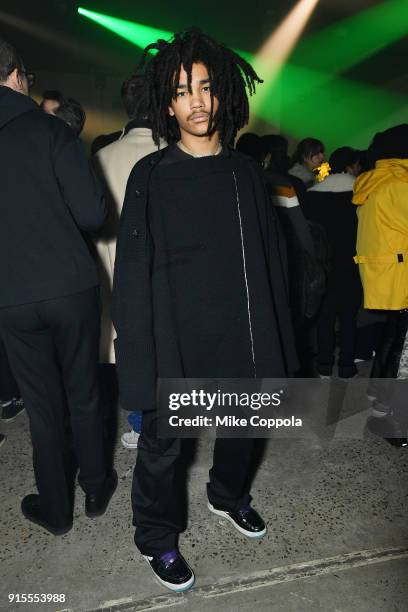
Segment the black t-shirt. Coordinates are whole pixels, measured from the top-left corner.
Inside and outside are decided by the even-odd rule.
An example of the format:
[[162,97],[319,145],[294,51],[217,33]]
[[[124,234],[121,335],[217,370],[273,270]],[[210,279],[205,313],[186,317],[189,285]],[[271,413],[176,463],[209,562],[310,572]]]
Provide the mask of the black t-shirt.
[[168,147],[160,162],[160,166],[193,159],[200,159],[214,157],[223,157],[227,155],[227,149],[223,148],[221,152],[217,156],[212,155],[197,157],[197,158],[187,153],[180,148],[177,144],[173,144]]

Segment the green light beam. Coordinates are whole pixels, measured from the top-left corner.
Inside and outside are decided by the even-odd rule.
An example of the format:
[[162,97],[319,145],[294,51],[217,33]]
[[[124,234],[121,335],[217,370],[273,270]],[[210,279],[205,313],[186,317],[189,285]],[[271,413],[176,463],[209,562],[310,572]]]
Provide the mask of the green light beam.
[[[142,49],[158,39],[170,40],[175,34],[169,31],[155,28],[134,22],[99,13],[79,7],[78,13],[97,23]],[[253,61],[254,56],[246,51],[238,50],[236,52],[249,63]]]
[[165,30],[154,28],[133,22],[102,14],[79,7],[77,12],[81,15],[99,24],[137,46],[143,49],[150,44],[158,39],[168,40],[173,37],[173,33]]
[[333,25],[307,37],[298,44],[290,58],[290,63],[316,69],[324,72],[339,73],[343,72],[405,36],[408,31],[408,0],[388,0],[387,1],[370,8],[346,19],[340,20]]
[[408,109],[407,97],[398,94],[387,92],[379,88],[336,76],[330,77],[325,73],[308,68],[286,64],[273,85],[268,91],[263,103],[257,110],[257,116],[265,121],[281,126],[283,130],[299,139],[313,135],[322,139],[328,151],[344,144],[365,149],[375,132],[405,121]]

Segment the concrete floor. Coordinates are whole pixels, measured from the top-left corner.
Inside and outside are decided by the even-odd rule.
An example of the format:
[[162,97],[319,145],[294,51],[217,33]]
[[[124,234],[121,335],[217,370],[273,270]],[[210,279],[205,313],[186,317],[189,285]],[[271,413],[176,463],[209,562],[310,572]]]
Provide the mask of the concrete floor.
[[[65,610],[76,612],[103,610],[139,611],[146,610],[225,611],[326,612],[408,612],[408,451],[396,449],[379,439],[351,439],[344,436],[330,440],[269,440],[252,489],[253,504],[268,522],[268,535],[260,542],[250,542],[206,511],[205,485],[211,461],[211,441],[200,441],[189,479],[189,527],[180,540],[180,548],[195,570],[197,581],[193,590],[183,595],[171,594],[155,582],[150,570],[134,547],[130,503],[132,472],[136,453],[117,444],[115,465],[119,475],[119,487],[105,516],[93,521],[84,517],[84,493],[77,491],[74,528],[64,537],[55,537],[26,521],[20,513],[20,503],[25,494],[35,492],[27,417],[24,413],[8,424],[0,422],[1,430],[8,437],[0,452],[1,493],[0,500],[0,558],[1,564],[0,611]],[[9,604],[8,593],[65,593],[66,602],[57,604]],[[128,428],[122,412],[119,432]]]

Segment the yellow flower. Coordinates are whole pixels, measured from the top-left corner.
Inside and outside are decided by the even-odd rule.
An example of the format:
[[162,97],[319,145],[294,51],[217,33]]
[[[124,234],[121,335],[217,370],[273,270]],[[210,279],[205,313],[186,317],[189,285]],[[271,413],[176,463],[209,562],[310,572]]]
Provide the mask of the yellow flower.
[[328,162],[323,162],[320,166],[316,167],[313,171],[315,173],[315,177],[318,182],[321,182],[330,174],[331,168]]

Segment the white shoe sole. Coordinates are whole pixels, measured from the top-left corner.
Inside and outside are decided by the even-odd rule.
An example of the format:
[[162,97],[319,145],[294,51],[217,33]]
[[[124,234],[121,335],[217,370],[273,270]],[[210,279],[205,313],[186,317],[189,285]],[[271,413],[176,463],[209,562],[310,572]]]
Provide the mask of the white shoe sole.
[[156,579],[161,585],[174,592],[183,592],[191,588],[194,584],[195,580],[195,576],[190,566],[187,564],[189,568],[192,573],[192,576],[187,582],[177,585],[167,582],[161,579],[154,571],[150,563],[150,556],[141,555],[145,560],[149,566],[152,572]]
[[0,440],[0,447],[4,444],[6,440],[6,436],[5,436],[1,439]]
[[229,521],[235,528],[238,531],[242,534],[252,539],[261,539],[265,535],[267,531],[266,526],[263,531],[258,532],[254,532],[248,531],[237,525],[235,521],[231,518],[227,512],[215,509],[209,501],[207,504],[207,506],[210,512]]

